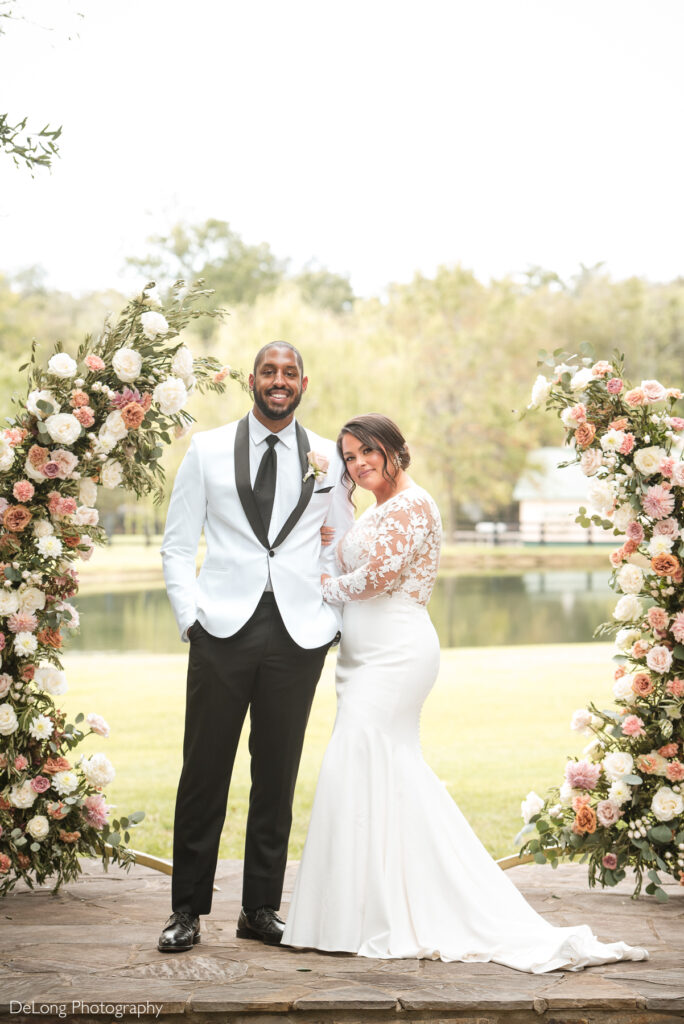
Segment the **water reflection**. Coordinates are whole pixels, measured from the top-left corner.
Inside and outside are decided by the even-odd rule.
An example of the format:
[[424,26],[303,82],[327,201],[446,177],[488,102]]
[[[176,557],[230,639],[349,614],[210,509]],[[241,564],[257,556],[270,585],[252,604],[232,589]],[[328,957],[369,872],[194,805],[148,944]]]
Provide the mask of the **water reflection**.
[[[608,587],[609,573],[552,571],[509,575],[440,575],[429,607],[443,647],[590,641],[596,625],[610,617],[616,599]],[[170,653],[187,650],[178,637],[174,621],[164,589],[157,588],[85,595],[77,601],[83,618],[81,632],[70,645],[71,649],[93,651],[143,651],[157,653]]]

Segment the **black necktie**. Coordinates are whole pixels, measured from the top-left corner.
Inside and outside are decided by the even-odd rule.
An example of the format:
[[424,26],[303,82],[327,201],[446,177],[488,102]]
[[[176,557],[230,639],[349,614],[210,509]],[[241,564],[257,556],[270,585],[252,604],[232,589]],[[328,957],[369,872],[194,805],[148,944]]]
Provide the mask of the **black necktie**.
[[268,534],[275,494],[277,471],[277,458],[275,447],[279,440],[276,435],[272,434],[266,438],[267,448],[262,457],[253,487],[253,491],[266,533]]

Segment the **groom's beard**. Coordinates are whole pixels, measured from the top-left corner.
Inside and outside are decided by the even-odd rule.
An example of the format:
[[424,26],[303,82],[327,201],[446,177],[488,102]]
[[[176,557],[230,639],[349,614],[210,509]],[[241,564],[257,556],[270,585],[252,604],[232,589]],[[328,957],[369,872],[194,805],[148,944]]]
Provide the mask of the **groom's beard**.
[[278,420],[286,418],[292,414],[300,404],[303,392],[301,390],[295,393],[290,402],[282,406],[275,406],[268,401],[268,394],[266,389],[258,390],[254,387],[253,394],[254,403],[263,415],[272,420]]

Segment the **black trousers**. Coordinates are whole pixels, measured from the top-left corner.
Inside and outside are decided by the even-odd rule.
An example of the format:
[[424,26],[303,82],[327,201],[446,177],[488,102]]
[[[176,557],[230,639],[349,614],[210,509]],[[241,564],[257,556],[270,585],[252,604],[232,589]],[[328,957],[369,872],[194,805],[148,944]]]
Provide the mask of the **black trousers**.
[[307,721],[316,687],[330,643],[314,649],[299,648],[286,631],[272,593],[265,593],[250,620],[233,636],[217,639],[196,622],[191,629],[183,760],[175,810],[172,890],[172,910],[198,915],[210,912],[220,837],[225,818],[230,780],[240,734],[248,707],[250,712],[251,785],[245,847],[242,903],[245,907],[280,906],[292,814],[292,803]]

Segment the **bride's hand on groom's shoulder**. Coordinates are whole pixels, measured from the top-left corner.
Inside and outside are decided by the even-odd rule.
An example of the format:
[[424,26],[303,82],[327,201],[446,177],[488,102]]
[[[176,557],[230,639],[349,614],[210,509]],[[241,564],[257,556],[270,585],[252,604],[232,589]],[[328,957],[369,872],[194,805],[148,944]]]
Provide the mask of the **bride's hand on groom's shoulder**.
[[326,581],[332,578],[329,574],[322,574],[321,577],[321,585],[325,584]]

